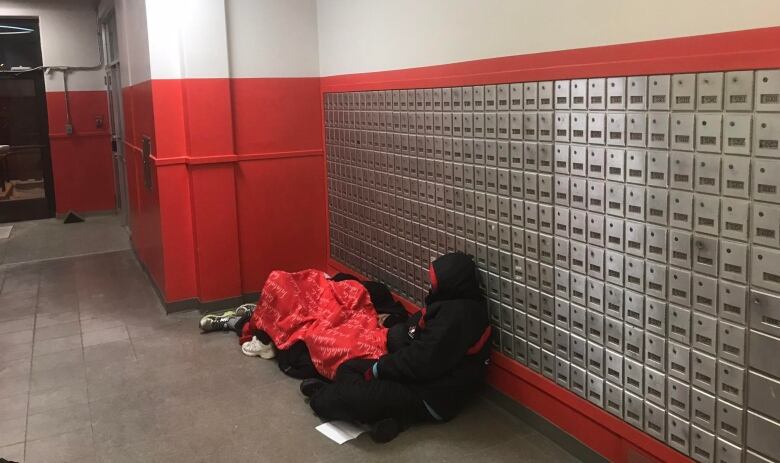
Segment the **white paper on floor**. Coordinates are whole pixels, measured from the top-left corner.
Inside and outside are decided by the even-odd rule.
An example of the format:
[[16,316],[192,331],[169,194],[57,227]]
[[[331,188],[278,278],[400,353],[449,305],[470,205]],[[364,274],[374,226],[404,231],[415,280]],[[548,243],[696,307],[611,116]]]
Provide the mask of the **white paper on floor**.
[[335,442],[340,445],[359,436],[361,434],[367,431],[367,429],[355,424],[343,421],[331,421],[320,425],[314,428]]
[[13,225],[9,225],[7,226],[0,226],[0,239],[5,239],[9,238],[13,227]]

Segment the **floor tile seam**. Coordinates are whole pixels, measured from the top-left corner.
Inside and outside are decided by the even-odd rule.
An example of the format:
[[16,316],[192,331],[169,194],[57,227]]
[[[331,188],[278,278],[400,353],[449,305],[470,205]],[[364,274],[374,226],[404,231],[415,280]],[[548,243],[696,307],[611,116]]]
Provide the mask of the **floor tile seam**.
[[[94,439],[95,432],[94,425],[94,417],[92,405],[89,399],[89,384],[86,365],[87,363],[84,343],[82,319],[81,316],[81,303],[80,298],[76,297],[76,310],[79,315],[78,321],[80,329],[81,349],[81,355],[83,367],[82,370],[86,389],[87,399],[87,405],[89,417],[89,423],[91,446],[92,452],[96,454],[97,452]],[[76,278],[76,284],[78,290],[78,278]]]
[[30,403],[32,395],[32,374],[36,336],[37,318],[38,315],[37,310],[40,297],[40,289],[42,276],[39,270],[38,275],[38,283],[36,293],[36,300],[33,312],[34,312],[33,327],[33,333],[32,346],[30,356],[30,365],[28,382],[30,382],[28,389],[25,419],[24,447],[23,452],[23,458],[26,459],[27,451],[27,446],[28,428],[30,412]]
[[0,271],[12,270],[16,267],[44,263],[51,263],[66,260],[98,255],[119,253],[128,251],[132,249],[131,247],[123,247],[121,248],[114,248],[110,249],[64,256],[30,260],[28,261],[5,263],[0,264]]
[[[48,434],[44,436],[33,438],[35,439],[25,439],[25,448],[29,444],[38,442],[43,440],[55,438],[68,434],[76,433],[87,429],[91,429],[91,424],[89,427],[85,425],[83,426],[72,429],[61,431],[56,432],[52,434]],[[92,448],[95,448],[93,442]]]

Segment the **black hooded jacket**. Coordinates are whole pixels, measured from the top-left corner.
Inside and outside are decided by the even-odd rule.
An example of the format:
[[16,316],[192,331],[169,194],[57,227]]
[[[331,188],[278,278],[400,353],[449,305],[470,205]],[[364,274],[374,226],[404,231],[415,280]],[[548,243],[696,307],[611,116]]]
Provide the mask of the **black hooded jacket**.
[[472,259],[463,253],[451,253],[436,259],[431,266],[431,290],[426,299],[426,308],[411,317],[406,323],[394,326],[388,333],[388,353],[377,362],[378,379],[395,380],[409,384],[442,419],[451,419],[483,383],[488,363],[490,347],[488,340],[490,334],[486,304],[480,290],[476,268]]

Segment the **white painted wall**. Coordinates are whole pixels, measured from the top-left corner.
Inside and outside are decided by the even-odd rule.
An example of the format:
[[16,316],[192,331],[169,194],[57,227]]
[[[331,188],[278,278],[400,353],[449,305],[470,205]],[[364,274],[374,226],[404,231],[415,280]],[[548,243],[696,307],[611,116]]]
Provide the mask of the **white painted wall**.
[[146,0],[147,23],[149,40],[151,74],[154,79],[205,78],[223,78],[229,76],[225,1],[221,0]]
[[780,25],[780,0],[670,0],[637,1],[625,0],[558,0],[554,2],[523,0],[317,0],[319,41],[320,72],[322,76],[406,68],[487,58],[703,34]]
[[[49,66],[92,66],[99,63],[97,14],[94,0],[71,0],[67,1],[49,0],[0,0],[0,16],[14,16],[37,17],[39,21],[43,64]],[[69,74],[68,80],[69,90],[100,90],[105,88],[102,71],[77,71]],[[56,72],[47,75],[45,81],[47,91],[63,91],[62,73]]]
[[230,63],[230,73],[232,77],[310,77],[319,75],[318,39],[317,30],[317,0],[226,0]]

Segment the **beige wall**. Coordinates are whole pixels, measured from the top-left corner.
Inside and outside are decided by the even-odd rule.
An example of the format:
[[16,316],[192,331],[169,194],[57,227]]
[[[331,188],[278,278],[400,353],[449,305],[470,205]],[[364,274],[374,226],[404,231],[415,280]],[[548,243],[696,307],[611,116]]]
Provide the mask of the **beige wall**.
[[317,0],[320,60],[320,72],[322,76],[415,67],[494,57],[730,31],[780,25],[780,1],[776,0],[558,0],[552,1],[514,0]]

